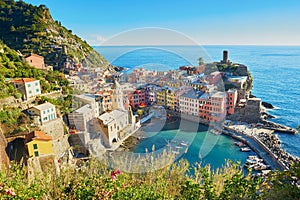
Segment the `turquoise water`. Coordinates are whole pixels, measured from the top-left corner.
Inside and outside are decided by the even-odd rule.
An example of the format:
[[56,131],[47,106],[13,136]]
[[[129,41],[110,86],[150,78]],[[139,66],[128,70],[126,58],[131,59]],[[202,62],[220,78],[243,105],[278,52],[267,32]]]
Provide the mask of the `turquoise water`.
[[[229,59],[237,63],[241,63],[248,66],[254,78],[252,93],[264,101],[274,104],[276,109],[268,111],[277,118],[272,120],[295,128],[300,122],[300,89],[299,85],[300,71],[300,47],[268,46],[206,46],[202,47],[190,46],[161,46],[148,48],[138,47],[95,47],[104,57],[114,64],[120,66],[130,68],[148,66],[157,67],[164,70],[175,69],[183,65],[196,65],[198,57],[203,57],[205,62],[218,61],[222,59],[222,50],[229,50]],[[214,138],[202,128],[194,132],[195,137],[188,151],[188,152],[182,156],[192,162],[210,163],[214,168],[219,167],[223,164],[225,159],[238,160],[244,161],[248,154],[242,152],[233,144],[233,140],[224,136],[215,136],[219,138]],[[175,129],[164,129],[155,134],[149,132],[150,137],[146,139],[136,146],[135,152],[143,152],[145,148],[151,149],[154,143],[157,147],[165,145],[167,140],[179,132]],[[278,133],[279,137],[283,143],[283,147],[287,152],[300,157],[300,135],[291,135]],[[198,155],[204,152],[213,147],[205,157]],[[191,133],[187,133],[180,137],[190,137]],[[215,144],[211,145],[211,141]]]

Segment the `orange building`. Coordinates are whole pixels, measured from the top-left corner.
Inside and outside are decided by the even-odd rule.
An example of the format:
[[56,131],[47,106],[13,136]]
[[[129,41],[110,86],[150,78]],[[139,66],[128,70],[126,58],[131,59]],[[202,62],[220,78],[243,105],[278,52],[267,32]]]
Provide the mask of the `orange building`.
[[44,61],[44,57],[36,54],[30,53],[32,54],[30,54],[25,57],[25,61],[30,65],[35,68],[40,69],[46,69]]

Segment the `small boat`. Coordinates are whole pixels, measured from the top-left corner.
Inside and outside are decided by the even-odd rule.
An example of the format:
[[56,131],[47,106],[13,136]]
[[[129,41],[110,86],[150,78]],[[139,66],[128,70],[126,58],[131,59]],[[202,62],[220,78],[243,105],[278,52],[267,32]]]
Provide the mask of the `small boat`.
[[183,146],[188,146],[188,143],[182,142],[179,144]]
[[245,162],[244,166],[249,169],[253,168],[257,166],[257,163],[254,164],[246,163]]
[[235,142],[235,143],[237,146],[242,147],[247,146],[242,142]]
[[179,149],[184,148],[181,146],[177,146],[174,148]]
[[247,147],[243,147],[239,149],[243,152],[247,152],[251,151],[251,149]]
[[262,163],[258,163],[254,168],[256,170],[264,170],[270,167],[269,165],[266,165]]
[[258,162],[258,161],[250,159],[248,159],[247,158],[246,163],[253,164],[259,163]]
[[261,159],[256,156],[248,156],[247,162],[249,160],[257,162],[263,162],[263,159]]

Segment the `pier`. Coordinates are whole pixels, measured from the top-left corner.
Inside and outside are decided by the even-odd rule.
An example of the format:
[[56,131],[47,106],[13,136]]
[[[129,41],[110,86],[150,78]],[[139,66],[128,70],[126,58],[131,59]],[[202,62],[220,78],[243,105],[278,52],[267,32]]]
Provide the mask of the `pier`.
[[232,125],[228,126],[224,125],[223,133],[242,142],[246,144],[262,158],[267,164],[271,166],[272,169],[287,170],[293,162],[299,162],[300,159],[289,154],[282,150],[280,146],[280,142],[278,138],[273,134],[274,130],[267,129],[261,128],[256,128],[256,126],[253,128],[248,125]]
[[298,132],[298,130],[292,128],[284,125],[269,121],[265,120],[263,120],[263,124],[262,122],[264,128],[265,128],[279,132],[293,134],[297,134]]

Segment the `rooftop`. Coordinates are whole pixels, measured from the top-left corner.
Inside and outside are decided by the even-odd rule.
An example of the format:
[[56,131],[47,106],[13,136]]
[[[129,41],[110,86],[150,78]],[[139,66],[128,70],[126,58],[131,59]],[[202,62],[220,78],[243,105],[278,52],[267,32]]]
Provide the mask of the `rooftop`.
[[26,136],[26,143],[27,143],[33,140],[42,140],[47,141],[52,140],[52,136],[46,135],[45,136],[44,132],[40,131],[33,131],[29,133]]
[[181,95],[183,97],[194,99],[197,99],[201,97],[204,93],[200,91],[190,90],[189,91]]
[[85,114],[90,112],[94,109],[91,109],[89,104],[87,104],[83,106],[74,111],[74,112],[79,113]]
[[30,78],[20,78],[22,79],[17,79],[12,82],[19,83],[25,83],[37,81],[36,79]]
[[24,57],[27,58],[32,56],[36,57],[43,58],[45,57],[32,53],[31,53],[26,56]]
[[103,123],[107,125],[116,120],[120,118],[121,116],[126,115],[126,112],[125,111],[117,110],[113,110],[113,111],[105,113],[98,117],[98,120],[99,118],[102,122],[103,120]]
[[215,93],[214,93],[210,96],[212,97],[219,98],[223,98],[227,95],[223,92],[217,92]]
[[46,110],[50,108],[54,108],[52,107],[56,108],[54,107],[56,106],[48,102],[45,103],[37,106],[33,106],[33,108],[35,108],[39,110]]

